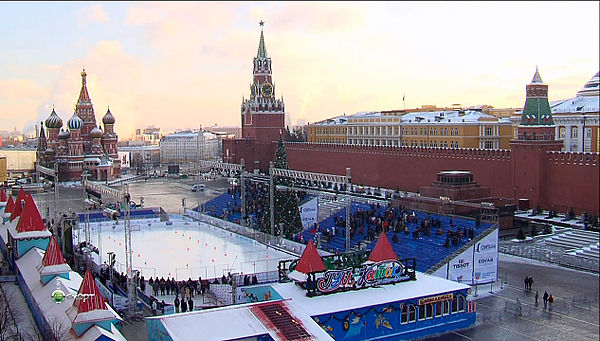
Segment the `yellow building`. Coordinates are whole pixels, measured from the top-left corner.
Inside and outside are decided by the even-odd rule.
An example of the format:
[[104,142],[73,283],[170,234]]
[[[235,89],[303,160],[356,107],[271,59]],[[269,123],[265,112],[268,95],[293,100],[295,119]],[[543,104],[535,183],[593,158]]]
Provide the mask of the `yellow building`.
[[1,155],[0,156],[0,184],[6,182],[8,178],[7,167],[7,159],[5,156]]
[[480,110],[445,109],[437,109],[431,106],[425,106],[421,109],[375,112],[363,112],[347,116],[340,116],[308,125],[307,130],[308,142],[360,145],[429,147],[460,148],[504,149],[509,149],[509,143],[513,135],[510,119],[497,117],[484,113]]

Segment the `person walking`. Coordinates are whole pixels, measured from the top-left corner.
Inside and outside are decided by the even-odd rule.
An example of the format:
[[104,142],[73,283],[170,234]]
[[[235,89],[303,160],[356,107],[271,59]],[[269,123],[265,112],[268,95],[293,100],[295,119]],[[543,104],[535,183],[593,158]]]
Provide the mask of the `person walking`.
[[547,292],[548,291],[545,291],[543,297],[544,306],[544,310],[546,310],[549,296]]
[[180,303],[180,301],[178,295],[176,295],[175,298],[174,302],[175,310],[176,313],[179,313]]
[[535,307],[538,307],[538,292],[536,289],[535,300]]
[[190,297],[188,300],[188,311],[191,311],[189,312],[193,311],[194,305],[192,298]]
[[551,311],[552,311],[552,305],[554,301],[554,299],[552,295],[550,295],[548,299],[548,310]]
[[184,298],[182,298],[181,305],[181,312],[184,313],[187,311],[187,306],[186,302]]
[[529,278],[529,290],[532,290],[532,286],[534,282],[533,278],[531,275]]

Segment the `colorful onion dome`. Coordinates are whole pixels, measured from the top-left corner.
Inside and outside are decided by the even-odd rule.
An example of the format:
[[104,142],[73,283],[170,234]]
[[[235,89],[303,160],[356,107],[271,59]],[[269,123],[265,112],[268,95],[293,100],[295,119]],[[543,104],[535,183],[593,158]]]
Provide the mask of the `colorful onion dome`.
[[109,107],[108,109],[102,120],[103,123],[106,124],[114,124],[116,120],[112,113],[111,114]]
[[90,137],[95,138],[102,138],[103,134],[102,129],[101,131],[98,127],[94,127],[90,133]]
[[70,120],[69,118],[68,124],[68,128],[72,130],[80,130],[83,124],[83,120],[75,113],[73,115]]
[[53,107],[53,109],[49,117],[46,119],[45,124],[47,128],[52,129],[58,129],[62,127],[63,123],[62,119],[58,116]]

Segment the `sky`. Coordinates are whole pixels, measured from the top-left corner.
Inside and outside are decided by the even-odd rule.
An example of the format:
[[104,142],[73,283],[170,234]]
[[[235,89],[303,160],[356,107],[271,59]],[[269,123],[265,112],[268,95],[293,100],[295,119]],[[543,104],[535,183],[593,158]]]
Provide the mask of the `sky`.
[[282,96],[292,125],[299,120],[313,122],[344,114],[418,107],[425,105],[450,106],[457,103],[466,106],[486,104],[499,108],[524,106],[525,85],[530,82],[537,66],[544,82],[548,84],[550,101],[572,97],[599,69],[599,1],[587,2],[164,2],[0,2],[0,130],[33,131],[35,124],[46,119],[54,106],[65,123],[72,116],[81,85],[80,73],[84,67],[88,75],[88,89],[99,122],[109,106],[117,121],[115,128],[121,139],[132,137],[136,128],[154,125],[165,131],[213,126],[239,126],[242,97],[248,98],[252,79],[252,59],[256,56],[260,34],[259,21],[263,20],[266,49],[271,61],[277,98]]

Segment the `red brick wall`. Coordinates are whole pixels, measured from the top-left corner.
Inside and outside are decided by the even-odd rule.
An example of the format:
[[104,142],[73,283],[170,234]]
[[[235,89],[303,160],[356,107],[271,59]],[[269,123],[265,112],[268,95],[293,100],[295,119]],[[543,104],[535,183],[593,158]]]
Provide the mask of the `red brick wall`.
[[551,208],[562,208],[561,211],[572,207],[577,215],[585,211],[598,213],[600,205],[599,193],[600,183],[599,154],[593,153],[549,152],[547,155],[547,170],[546,195],[542,203],[542,207]]
[[444,170],[465,170],[473,172],[475,180],[484,187],[492,188],[492,196],[512,197],[512,180],[510,170],[510,151],[506,150],[458,149],[434,148],[360,146],[303,143],[286,143],[286,150],[290,168],[294,169],[344,175],[346,167],[351,167],[352,179],[353,183],[392,188],[398,188],[410,191],[418,191],[420,187],[431,185],[436,179],[437,172]]

